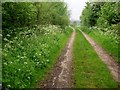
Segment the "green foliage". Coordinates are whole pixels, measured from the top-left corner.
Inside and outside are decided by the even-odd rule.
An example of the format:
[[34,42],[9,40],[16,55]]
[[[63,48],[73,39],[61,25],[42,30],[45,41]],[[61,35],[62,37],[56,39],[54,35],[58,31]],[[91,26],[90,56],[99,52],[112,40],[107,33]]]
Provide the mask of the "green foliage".
[[2,29],[3,29],[2,31],[3,37],[8,37],[5,35],[10,34],[12,37],[16,35],[16,33],[18,33],[21,31],[18,29],[15,28],[29,27],[35,24],[33,23],[35,19],[34,20],[35,16],[35,8],[32,3],[24,2],[13,2],[15,3],[11,2],[5,2],[7,3],[2,3]]
[[84,10],[83,10],[81,18],[80,16],[81,20],[81,25],[84,26],[89,26],[87,27],[91,26],[91,24],[92,20],[91,22],[92,16],[92,8],[90,3],[87,3],[87,5]]
[[109,26],[109,25],[108,21],[103,18],[104,17],[99,17],[99,19],[97,21],[98,28],[99,27],[105,28]]
[[5,2],[7,3],[2,3],[2,13],[3,23],[2,21],[3,31],[5,28],[16,27],[28,26],[32,24],[34,23],[32,23],[35,17],[35,8],[32,3],[24,2],[13,2],[15,3],[11,2]]
[[118,2],[105,2],[107,3],[103,2],[96,2],[92,3],[87,3],[85,8],[82,13],[82,16],[80,16],[81,21],[81,25],[84,26],[89,26],[87,27],[92,26],[98,25],[98,27],[107,27],[113,24],[117,24],[120,23],[120,16],[119,18],[120,13],[119,11],[120,3]]
[[[105,5],[104,4],[104,2],[95,2],[91,3],[92,10],[92,14],[91,19],[92,17],[91,21],[92,19],[92,25],[90,26],[95,26],[97,22],[97,20],[99,17],[99,13],[101,9],[101,6]],[[90,11],[90,13],[91,13],[91,12]]]
[[117,3],[113,3],[109,2],[110,3],[106,3],[102,6],[101,7],[101,11],[99,13],[99,17],[97,22],[98,26],[103,27],[101,26],[106,27],[107,27],[111,25],[111,24],[115,24],[120,23],[120,16],[119,18],[120,12],[118,12],[118,8],[120,5],[120,3],[116,2]]
[[[2,17],[3,15],[2,20],[3,18],[2,23],[2,29],[3,29],[2,31],[3,37],[9,38],[10,39],[14,37],[21,31],[28,30],[25,28],[32,28],[37,26],[35,25],[43,25],[47,24],[58,25],[62,28],[65,28],[69,23],[69,12],[67,11],[67,7],[65,3],[63,2],[54,2],[56,3],[48,2],[33,2],[35,3],[29,2],[4,2],[6,3],[2,3]],[[12,37],[8,37],[7,35],[8,34]]]
[[[15,37],[11,40],[9,40],[6,38],[2,39],[4,40],[4,44],[2,52],[2,56],[3,62],[2,60],[3,72],[3,87],[14,88],[18,88],[33,87],[33,82],[37,82],[40,78],[41,76],[43,79],[43,76],[50,66],[52,66],[56,59],[61,49],[65,44],[71,32],[71,29],[68,28],[65,34],[63,31],[59,26],[51,25],[43,25],[41,26],[37,26],[36,28],[30,29],[25,30],[21,32]],[[64,41],[63,39],[64,37]]]
[[63,28],[67,25],[69,24],[69,13],[68,13],[66,4],[63,2],[54,2],[56,3],[48,2],[36,2],[32,3],[28,2],[6,2],[2,4],[2,9],[3,21],[2,25],[3,23],[3,30],[7,28],[7,29],[9,28],[29,26],[32,26],[36,24],[38,25],[45,24],[50,24],[59,25]]
[[85,31],[83,32],[90,33],[91,32],[91,28],[90,30],[87,26],[80,26],[80,28],[79,26],[80,30]]
[[103,2],[99,2],[89,3],[87,2],[85,7],[82,12],[82,15],[80,17],[81,21],[81,25],[84,26],[90,27],[91,26],[95,26],[98,18],[99,16],[99,12],[101,8],[101,7],[104,3]]
[[[69,24],[69,12],[67,11],[67,7],[65,3],[63,2],[54,2],[56,3],[50,2],[3,2],[2,5],[2,22],[3,36],[2,40],[3,42],[2,46],[3,46],[2,52],[2,56],[3,62],[2,61],[3,69],[3,86],[5,87],[12,88],[16,87],[17,88],[34,87],[38,80],[42,80],[44,75],[48,70],[55,62],[56,59],[57,61],[57,56],[58,56],[61,49],[62,49],[71,33],[71,29],[70,29],[66,26]],[[66,29],[63,28],[67,27]]]

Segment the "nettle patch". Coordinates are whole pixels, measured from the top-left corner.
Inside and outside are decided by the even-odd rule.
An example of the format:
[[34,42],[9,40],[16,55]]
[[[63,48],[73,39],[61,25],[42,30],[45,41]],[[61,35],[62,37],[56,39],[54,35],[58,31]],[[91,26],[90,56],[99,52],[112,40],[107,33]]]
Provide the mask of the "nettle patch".
[[3,86],[10,88],[17,87],[24,88],[30,86],[32,82],[35,78],[35,75],[38,69],[39,70],[46,68],[51,61],[50,54],[51,56],[51,52],[55,50],[55,48],[59,48],[60,46],[60,40],[63,35],[62,30],[59,26],[51,25],[45,25],[41,26],[37,26],[32,29],[31,29],[26,28],[27,30],[22,31],[13,38],[10,40],[7,38],[11,37],[8,33],[6,38],[5,36],[3,39],[3,48],[2,53],[3,63],[2,61],[3,67]]

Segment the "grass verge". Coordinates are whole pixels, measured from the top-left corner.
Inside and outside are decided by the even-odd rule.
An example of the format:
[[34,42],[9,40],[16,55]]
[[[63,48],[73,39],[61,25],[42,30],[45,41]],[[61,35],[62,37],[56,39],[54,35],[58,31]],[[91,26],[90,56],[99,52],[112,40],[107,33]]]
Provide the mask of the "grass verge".
[[93,48],[85,38],[80,31],[77,30],[77,31],[74,43],[73,50],[73,58],[74,62],[73,67],[74,67],[73,69],[73,73],[74,73],[73,77],[75,81],[75,87],[78,88],[115,88],[119,85],[113,80],[112,76],[109,71],[107,67],[100,59],[96,53]]
[[[2,75],[3,73],[2,79],[3,87],[6,88],[31,88],[36,87],[36,83],[39,81],[42,81],[49,70],[54,64],[56,61],[59,54],[66,43],[71,34],[72,30],[70,28],[66,28],[68,29],[64,31],[58,26],[52,25],[46,25],[44,26],[37,26],[36,28],[24,30],[17,34],[14,38],[10,40],[6,38],[3,38],[4,42],[3,40],[2,58]],[[10,36],[9,34],[8,36]]]
[[96,42],[104,48],[117,62],[120,62],[120,55],[118,54],[118,50],[120,53],[120,49],[119,51],[118,46],[117,42],[116,44],[114,40],[103,34],[100,34],[100,32],[96,30],[92,30],[90,33],[86,33],[94,40],[96,41],[94,42]]

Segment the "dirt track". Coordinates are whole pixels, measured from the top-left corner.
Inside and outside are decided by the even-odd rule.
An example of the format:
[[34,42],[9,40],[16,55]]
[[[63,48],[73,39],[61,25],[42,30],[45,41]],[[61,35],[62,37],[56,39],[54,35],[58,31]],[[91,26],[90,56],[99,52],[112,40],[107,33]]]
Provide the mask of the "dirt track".
[[120,73],[120,69],[119,71],[120,67],[120,65],[109,55],[106,51],[93,40],[86,34],[83,32],[82,32],[85,37],[88,41],[93,47],[98,55],[101,59],[108,67],[115,81],[116,80],[118,82],[120,82],[120,75],[119,77]]
[[[56,64],[55,63],[55,67],[53,69],[44,81],[40,84],[38,88],[71,88],[73,87],[72,72],[72,48],[75,36],[75,31],[73,31],[72,35],[69,40],[65,48],[61,54]],[[101,59],[108,67],[115,81],[116,80],[118,82],[120,82],[120,76],[119,78],[120,73],[119,68],[120,70],[120,66],[119,65],[107,52],[93,40],[86,34],[83,31],[82,33],[88,41],[93,47],[98,55]]]
[[43,81],[43,82],[40,86],[40,88],[71,88],[72,86],[72,48],[75,36],[75,31],[73,31],[72,35],[69,40],[64,50],[60,56],[58,61],[54,68],[54,69],[45,81]]

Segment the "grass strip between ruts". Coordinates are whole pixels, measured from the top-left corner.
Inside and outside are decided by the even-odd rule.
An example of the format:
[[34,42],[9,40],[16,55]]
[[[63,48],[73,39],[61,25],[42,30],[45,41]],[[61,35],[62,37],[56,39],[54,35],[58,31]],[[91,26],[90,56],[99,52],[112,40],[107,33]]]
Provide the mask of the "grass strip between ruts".
[[73,67],[74,67],[73,70],[73,76],[75,84],[75,87],[78,88],[117,88],[118,84],[114,81],[110,72],[107,67],[100,59],[96,53],[93,48],[85,38],[80,31],[76,30],[76,35],[73,48],[73,64],[74,62]]

